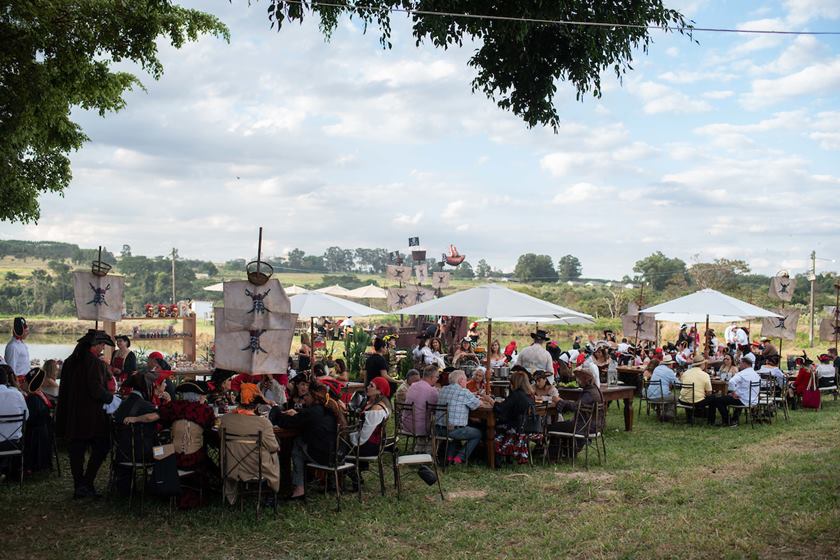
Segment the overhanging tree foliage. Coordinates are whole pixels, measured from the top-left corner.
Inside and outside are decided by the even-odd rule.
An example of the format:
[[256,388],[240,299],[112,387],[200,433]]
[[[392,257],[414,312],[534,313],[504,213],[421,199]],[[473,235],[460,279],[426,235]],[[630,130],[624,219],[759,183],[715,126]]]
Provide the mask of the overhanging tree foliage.
[[164,36],[176,49],[206,33],[228,38],[228,30],[217,18],[199,11],[182,8],[167,0],[0,0],[0,156],[0,220],[26,222],[37,221],[40,215],[39,196],[48,192],[63,193],[72,178],[68,153],[81,147],[88,139],[79,125],[69,118],[73,107],[99,111],[100,115],[123,108],[125,91],[142,84],[132,73],[112,71],[112,64],[131,60],[157,80],[164,70],[157,56],[157,39]]
[[[474,39],[479,45],[468,64],[478,72],[472,83],[473,91],[480,91],[504,109],[510,110],[531,126],[546,124],[558,129],[560,118],[553,102],[559,80],[571,83],[579,100],[590,93],[597,97],[601,96],[601,73],[612,70],[620,79],[631,68],[633,50],[639,48],[646,52],[652,40],[649,27],[678,28],[680,33],[691,33],[691,27],[678,11],[665,8],[662,0],[610,1],[598,0],[397,0],[270,0],[268,10],[271,26],[280,29],[286,21],[302,22],[307,14],[318,16],[322,32],[329,38],[343,14],[360,19],[366,31],[370,25],[379,29],[382,47],[390,48],[391,16],[408,13],[412,21],[412,31],[418,45],[425,41],[445,49]],[[597,22],[618,25],[622,27],[569,25],[505,20],[471,16],[484,16],[551,21]]]

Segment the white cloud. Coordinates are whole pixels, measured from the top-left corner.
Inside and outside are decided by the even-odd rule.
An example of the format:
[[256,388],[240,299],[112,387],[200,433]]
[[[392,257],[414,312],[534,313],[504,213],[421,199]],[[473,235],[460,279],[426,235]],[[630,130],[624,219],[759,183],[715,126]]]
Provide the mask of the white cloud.
[[697,99],[667,86],[649,81],[645,81],[630,87],[630,90],[639,96],[644,102],[643,108],[644,112],[650,114],[673,113],[691,113],[711,111],[712,107],[709,103],[701,99]]
[[466,205],[466,201],[462,200],[456,200],[448,203],[445,208],[441,215],[444,218],[450,220],[460,218],[463,211]]
[[785,0],[784,3],[789,12],[787,18],[790,23],[796,25],[800,25],[808,22],[813,19],[822,18],[834,20],[840,18],[840,4],[835,0]]
[[830,62],[813,64],[797,72],[775,79],[759,79],[752,82],[751,91],[741,96],[740,100],[745,109],[756,110],[770,106],[791,98],[807,95],[814,96],[833,95],[840,86],[840,58],[836,58]]
[[561,192],[555,195],[552,201],[555,204],[570,204],[584,202],[603,195],[608,192],[609,189],[590,184],[590,183],[581,182],[572,185],[568,187]]
[[413,215],[399,214],[392,220],[394,224],[399,225],[415,225],[421,222],[423,216],[423,212],[418,212]]
[[730,90],[718,90],[714,91],[709,91],[702,94],[704,98],[714,100],[720,100],[729,98],[733,96],[734,92]]

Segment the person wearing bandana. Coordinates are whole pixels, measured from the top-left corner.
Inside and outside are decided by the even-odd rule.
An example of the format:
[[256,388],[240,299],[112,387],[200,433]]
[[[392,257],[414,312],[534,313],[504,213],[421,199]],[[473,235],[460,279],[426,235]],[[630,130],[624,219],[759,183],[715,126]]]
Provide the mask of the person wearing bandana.
[[5,361],[14,371],[16,376],[22,381],[31,368],[29,350],[24,341],[27,337],[29,333],[29,328],[24,317],[15,317],[13,324],[13,335],[5,349]]

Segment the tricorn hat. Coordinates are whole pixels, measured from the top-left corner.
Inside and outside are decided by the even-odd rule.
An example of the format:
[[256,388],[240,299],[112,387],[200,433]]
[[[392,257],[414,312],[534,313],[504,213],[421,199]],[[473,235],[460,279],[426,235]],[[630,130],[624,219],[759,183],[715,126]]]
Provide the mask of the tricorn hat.
[[551,338],[548,335],[547,331],[541,329],[537,329],[536,332],[529,334],[535,341],[547,341]]
[[39,367],[31,369],[26,375],[26,379],[28,383],[28,391],[31,393],[38,391],[41,387],[46,376],[46,371]]
[[189,380],[191,381],[186,381],[178,385],[175,390],[179,393],[195,393],[199,395],[206,395],[208,391],[206,383],[201,381],[197,381]]

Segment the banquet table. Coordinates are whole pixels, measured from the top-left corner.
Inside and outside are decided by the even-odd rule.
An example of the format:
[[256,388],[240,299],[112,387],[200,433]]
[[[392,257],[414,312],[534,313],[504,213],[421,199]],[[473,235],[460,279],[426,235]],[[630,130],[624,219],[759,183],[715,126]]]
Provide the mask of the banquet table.
[[[624,400],[624,417],[625,431],[632,431],[633,425],[633,406],[636,388],[630,385],[611,385],[609,386],[601,385],[601,392],[605,402]],[[582,393],[582,389],[578,388],[557,387],[560,397],[565,400],[578,400]]]

